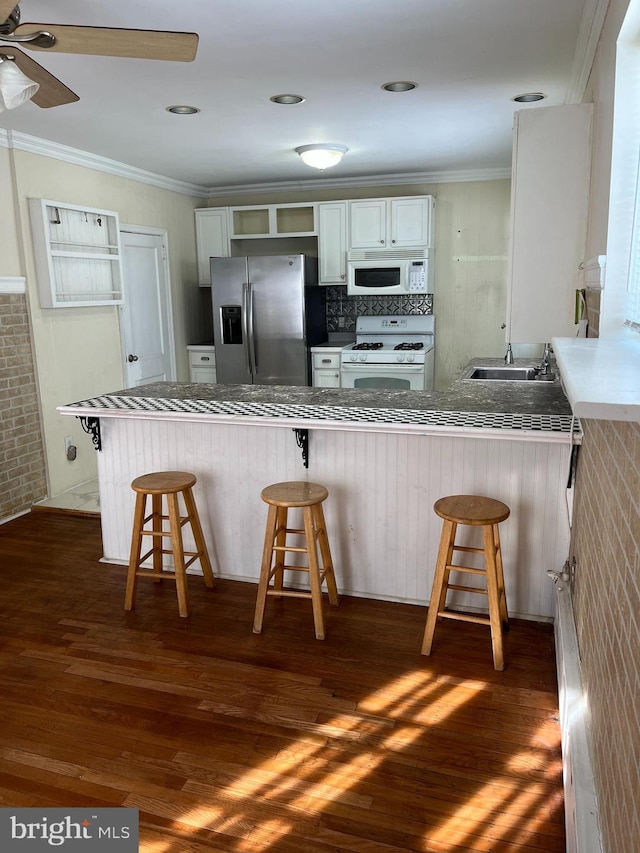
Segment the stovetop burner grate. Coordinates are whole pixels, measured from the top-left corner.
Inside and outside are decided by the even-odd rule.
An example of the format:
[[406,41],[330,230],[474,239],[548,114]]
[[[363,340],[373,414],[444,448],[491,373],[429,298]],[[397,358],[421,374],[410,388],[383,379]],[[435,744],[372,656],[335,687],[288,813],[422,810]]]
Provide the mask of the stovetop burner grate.
[[383,348],[383,342],[362,342],[361,343],[357,343],[351,348],[354,350],[378,350]]
[[394,348],[394,350],[411,351],[420,350],[424,348],[424,342],[403,342],[398,344]]

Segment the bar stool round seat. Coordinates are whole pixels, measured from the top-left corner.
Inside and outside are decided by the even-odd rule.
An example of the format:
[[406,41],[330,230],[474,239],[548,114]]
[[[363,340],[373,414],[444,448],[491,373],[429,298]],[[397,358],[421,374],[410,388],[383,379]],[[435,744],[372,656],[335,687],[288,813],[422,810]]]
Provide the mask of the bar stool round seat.
[[[328,490],[322,484],[300,481],[289,481],[268,486],[261,491],[261,499],[269,505],[254,620],[254,633],[261,633],[267,597],[294,597],[311,599],[316,639],[325,639],[325,632],[322,593],[322,584],[326,583],[329,600],[332,605],[338,605],[338,595],[322,504],[328,496]],[[310,591],[284,588],[284,570],[308,573]],[[303,528],[288,527],[288,511],[293,508],[302,508]],[[306,554],[306,565],[286,564],[286,553]],[[289,536],[295,536],[300,545],[290,544]]]
[[[510,516],[510,508],[499,500],[477,495],[456,495],[440,498],[434,505],[434,511],[443,520],[443,524],[421,654],[430,655],[437,621],[439,617],[489,625],[491,633],[494,669],[504,670],[504,660],[502,631],[508,629],[508,614],[498,525]],[[448,589],[488,596],[489,617],[445,609]],[[458,525],[482,527],[483,548],[455,544]],[[450,576],[452,571],[484,576],[486,584],[484,588],[451,583]],[[476,568],[453,563],[453,551],[484,555],[484,568]]]
[[[194,474],[181,471],[164,471],[145,474],[134,479],[130,484],[136,495],[130,557],[125,594],[125,610],[132,610],[134,606],[138,577],[152,578],[156,584],[167,578],[175,581],[180,617],[187,617],[189,612],[188,592],[186,574],[189,566],[199,559],[206,586],[210,588],[214,586],[213,574],[192,489],[198,480]],[[196,551],[184,551],[183,527],[189,523]],[[174,566],[173,571],[165,569],[163,557],[172,554]],[[142,554],[143,537],[152,537],[151,549]],[[153,569],[141,567],[148,559],[152,560]],[[163,539],[170,539],[170,548],[163,548]],[[185,514],[181,516],[179,495],[184,505]],[[151,499],[151,512],[147,515],[147,499]],[[163,500],[166,501],[167,513],[163,515]]]

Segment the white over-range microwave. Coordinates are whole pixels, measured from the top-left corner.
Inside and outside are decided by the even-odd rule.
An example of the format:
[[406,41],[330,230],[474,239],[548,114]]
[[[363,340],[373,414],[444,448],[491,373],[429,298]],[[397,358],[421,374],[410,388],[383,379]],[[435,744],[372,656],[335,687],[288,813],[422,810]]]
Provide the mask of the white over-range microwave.
[[418,295],[432,292],[433,271],[429,250],[423,250],[418,253],[412,253],[411,257],[378,253],[374,250],[370,252],[365,251],[349,253],[347,260],[347,294],[352,295]]

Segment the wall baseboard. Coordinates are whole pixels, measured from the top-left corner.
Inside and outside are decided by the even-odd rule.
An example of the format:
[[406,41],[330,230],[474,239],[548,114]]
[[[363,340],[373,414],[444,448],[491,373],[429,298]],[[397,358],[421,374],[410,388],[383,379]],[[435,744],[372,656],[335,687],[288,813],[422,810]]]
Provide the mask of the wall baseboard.
[[558,582],[556,604],[555,637],[561,724],[567,853],[603,853],[598,817],[595,783],[588,746],[586,711],[586,700],[583,693],[579,654],[571,594],[569,586]]

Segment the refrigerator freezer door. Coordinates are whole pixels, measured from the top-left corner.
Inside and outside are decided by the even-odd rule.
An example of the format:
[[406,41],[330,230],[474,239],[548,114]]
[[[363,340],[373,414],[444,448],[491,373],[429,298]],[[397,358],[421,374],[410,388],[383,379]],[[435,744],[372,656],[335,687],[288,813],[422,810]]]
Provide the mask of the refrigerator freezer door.
[[211,259],[212,298],[214,341],[216,352],[216,363],[217,379],[218,383],[239,384],[252,384],[253,378],[250,368],[250,358],[247,317],[248,317],[247,259],[243,257]]
[[255,367],[254,382],[261,384],[270,384],[304,386],[308,384],[309,371],[304,319],[305,304],[304,259],[302,255],[248,257],[250,300],[253,309],[249,321],[249,327],[253,326],[253,358]]

